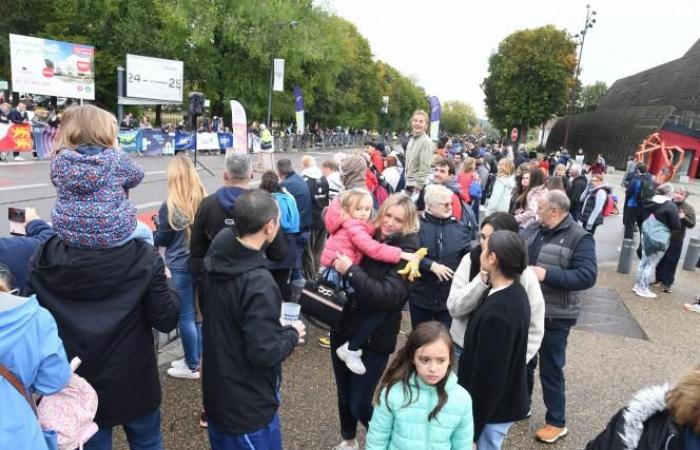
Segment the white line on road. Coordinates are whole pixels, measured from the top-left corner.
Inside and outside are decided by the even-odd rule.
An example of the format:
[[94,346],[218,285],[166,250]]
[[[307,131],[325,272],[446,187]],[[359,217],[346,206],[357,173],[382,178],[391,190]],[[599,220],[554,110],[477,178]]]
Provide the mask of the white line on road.
[[147,175],[155,175],[164,174],[167,172],[164,170],[160,170],[162,171],[152,171],[144,172],[146,176]]
[[0,187],[0,192],[19,190],[28,189],[39,188],[44,187],[49,185],[46,183],[38,183],[36,184],[30,184],[11,186],[4,187]]

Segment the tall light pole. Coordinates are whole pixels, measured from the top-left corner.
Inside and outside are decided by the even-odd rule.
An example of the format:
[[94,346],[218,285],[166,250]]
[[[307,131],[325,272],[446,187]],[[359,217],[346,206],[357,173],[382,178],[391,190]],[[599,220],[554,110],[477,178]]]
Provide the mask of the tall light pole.
[[[274,43],[271,50],[270,65],[271,64],[269,90],[268,101],[267,120],[266,125],[272,132],[271,123],[271,119],[272,97],[274,78],[274,58],[277,45],[277,38],[275,37],[273,41]],[[296,27],[299,23],[295,20],[288,23],[278,23],[272,24],[276,27],[286,25],[292,28]]]
[[579,55],[576,68],[574,85],[570,93],[569,102],[567,109],[567,119],[563,146],[567,149],[571,126],[573,109],[575,98],[576,89],[578,85],[579,81],[581,61],[583,49],[585,42],[585,38],[588,30],[592,28],[596,22],[595,16],[597,15],[596,11],[590,9],[590,4],[586,5],[587,10],[585,23],[582,31],[581,31],[573,37],[578,40],[579,50]]

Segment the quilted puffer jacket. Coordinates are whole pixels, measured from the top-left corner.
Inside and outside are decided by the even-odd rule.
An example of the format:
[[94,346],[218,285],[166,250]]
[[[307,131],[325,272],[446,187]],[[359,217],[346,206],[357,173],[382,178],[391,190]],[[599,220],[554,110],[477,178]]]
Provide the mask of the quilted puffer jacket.
[[323,250],[321,257],[321,266],[326,267],[331,267],[338,252],[348,256],[355,264],[359,264],[364,256],[368,256],[373,259],[388,263],[395,264],[400,261],[401,248],[380,243],[373,239],[374,228],[371,223],[350,218],[342,219],[340,200],[335,198],[327,209],[324,221],[330,235]]
[[457,377],[450,370],[445,388],[448,396],[447,402],[433,420],[428,421],[428,417],[438,402],[437,388],[424,383],[419,377],[414,376],[411,385],[413,402],[409,405],[403,406],[406,400],[403,387],[399,382],[390,388],[388,402],[385,396],[385,388],[381,391],[379,404],[375,406],[366,440],[366,450],[418,450],[471,449],[473,441],[473,423],[471,398],[467,391],[457,384]]

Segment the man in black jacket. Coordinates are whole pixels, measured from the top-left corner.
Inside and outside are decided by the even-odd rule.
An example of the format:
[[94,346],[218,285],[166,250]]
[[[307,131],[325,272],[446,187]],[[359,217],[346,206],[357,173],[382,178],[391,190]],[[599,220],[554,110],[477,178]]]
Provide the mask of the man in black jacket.
[[569,169],[569,173],[571,177],[571,182],[567,194],[570,204],[570,212],[572,217],[575,222],[579,221],[582,210],[583,203],[581,200],[581,195],[586,191],[588,184],[588,179],[583,175],[581,166],[577,164],[573,164]]
[[268,269],[262,248],[273,241],[279,229],[279,210],[273,195],[260,190],[251,190],[239,196],[233,215],[237,235],[230,228],[225,228],[216,236],[204,261],[202,291],[207,299],[204,304],[203,355],[206,365],[203,375],[203,396],[208,418],[208,429],[212,450],[255,448],[274,450],[282,449],[278,413],[281,376],[281,364],[291,353],[305,331],[304,325],[298,320],[287,326],[280,325],[281,295]]
[[302,173],[302,177],[307,184],[311,195],[311,201],[312,223],[309,240],[304,250],[303,259],[303,263],[304,277],[309,280],[315,279],[320,269],[320,257],[326,242],[327,232],[322,215],[324,210],[330,203],[329,184],[316,164],[315,158],[308,155],[304,155],[301,160],[303,169]]
[[[213,240],[223,228],[232,227],[234,223],[233,214],[238,197],[249,189],[249,184],[252,177],[252,169],[250,159],[244,155],[231,154],[226,159],[226,171],[223,175],[224,185],[214,193],[204,198],[199,206],[193,222],[190,246],[190,270],[194,278],[198,278],[202,269],[202,262]],[[267,258],[278,261],[283,259],[287,251],[287,245],[283,233],[279,233],[273,242],[266,249]]]
[[295,199],[300,217],[300,231],[297,235],[296,240],[298,255],[297,261],[292,272],[291,281],[303,279],[302,268],[302,257],[305,247],[309,240],[313,222],[312,215],[312,195],[306,182],[295,172],[290,159],[282,159],[277,162],[277,171],[279,176],[282,181],[281,184]]

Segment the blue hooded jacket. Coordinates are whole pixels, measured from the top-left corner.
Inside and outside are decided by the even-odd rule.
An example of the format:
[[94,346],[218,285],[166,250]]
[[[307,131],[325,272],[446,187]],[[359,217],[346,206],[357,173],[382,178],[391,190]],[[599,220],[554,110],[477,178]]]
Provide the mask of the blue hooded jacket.
[[55,234],[52,228],[44,220],[38,219],[28,223],[26,227],[26,236],[22,236],[6,237],[0,238],[0,263],[8,268],[12,277],[11,285],[16,288],[21,292],[24,288],[28,274],[28,270],[30,258],[41,244],[50,238]]
[[[58,335],[56,322],[49,312],[41,307],[34,296],[28,298],[0,292],[0,362],[19,379],[30,392],[44,395],[48,395],[58,392],[69,382],[72,372],[61,340]],[[0,376],[0,396],[4,405],[0,410],[0,448],[20,450],[40,450],[49,448],[46,442],[35,415],[27,402],[8,381]]]

